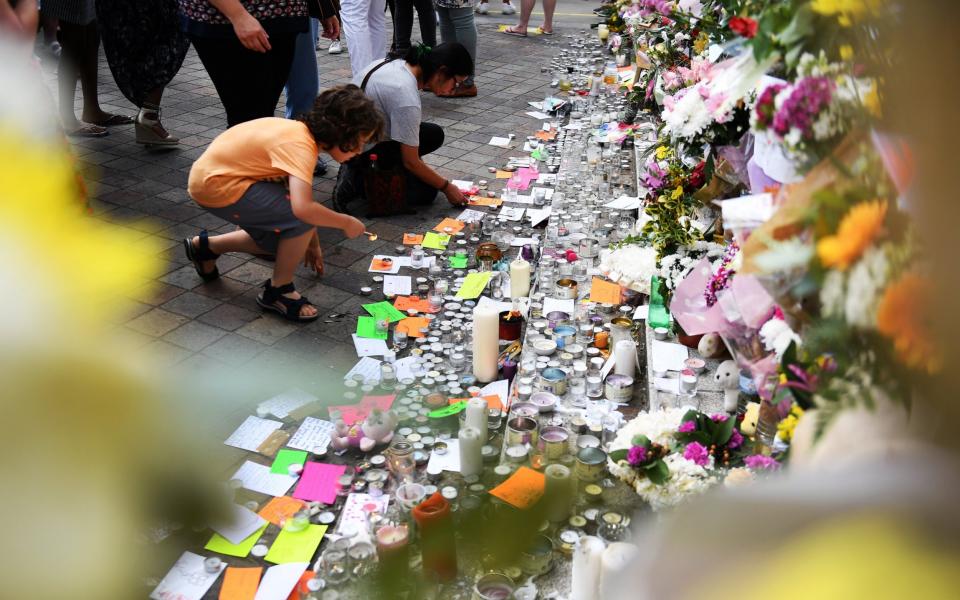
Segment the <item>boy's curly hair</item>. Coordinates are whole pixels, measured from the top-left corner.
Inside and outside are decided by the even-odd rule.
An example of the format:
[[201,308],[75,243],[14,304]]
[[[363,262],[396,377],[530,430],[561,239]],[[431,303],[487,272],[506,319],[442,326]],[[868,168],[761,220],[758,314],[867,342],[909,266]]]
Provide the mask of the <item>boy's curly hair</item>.
[[298,119],[305,123],[319,146],[328,148],[337,147],[346,153],[360,149],[362,138],[369,136],[367,141],[376,142],[381,138],[384,127],[384,118],[372,100],[367,97],[360,88],[352,84],[345,84],[325,90],[316,98],[310,111],[299,116]]

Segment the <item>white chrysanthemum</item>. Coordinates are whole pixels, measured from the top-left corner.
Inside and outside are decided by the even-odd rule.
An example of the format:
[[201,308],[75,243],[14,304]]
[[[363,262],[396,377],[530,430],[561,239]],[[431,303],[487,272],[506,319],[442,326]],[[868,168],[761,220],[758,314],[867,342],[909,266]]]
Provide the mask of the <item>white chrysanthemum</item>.
[[783,354],[792,342],[796,342],[799,346],[802,342],[801,339],[790,327],[783,319],[770,319],[760,329],[760,336],[766,350],[775,352],[778,361],[782,359]]
[[685,458],[679,454],[675,453],[667,456],[664,460],[670,472],[670,477],[664,484],[660,485],[655,484],[645,477],[636,477],[633,483],[636,493],[649,504],[654,511],[677,505],[688,497],[702,494],[717,482],[717,478],[711,475],[708,470]]
[[605,250],[601,252],[600,268],[608,277],[641,293],[650,294],[650,278],[657,273],[656,258],[656,251],[651,247],[636,245],[631,245],[614,250]]
[[650,412],[642,412],[622,427],[610,445],[611,450],[631,448],[631,440],[638,435],[646,435],[652,442],[667,446],[675,441],[674,437],[682,419],[688,408],[672,408],[664,410],[657,410]]
[[830,317],[839,316],[843,314],[846,289],[846,279],[843,272],[832,270],[827,273],[820,291],[820,301],[825,315]]
[[874,328],[876,320],[876,314],[880,292],[887,280],[889,268],[889,264],[885,252],[875,247],[870,247],[859,261],[851,268],[847,282],[847,292],[843,307],[843,313],[847,322],[852,326],[864,328]]

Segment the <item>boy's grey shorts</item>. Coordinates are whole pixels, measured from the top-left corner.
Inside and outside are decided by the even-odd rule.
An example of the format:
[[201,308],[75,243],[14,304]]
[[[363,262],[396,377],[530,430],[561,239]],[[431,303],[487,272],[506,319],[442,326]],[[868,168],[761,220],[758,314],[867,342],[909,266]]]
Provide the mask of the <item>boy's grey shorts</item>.
[[257,182],[250,186],[237,202],[229,206],[217,208],[206,207],[207,211],[227,221],[235,224],[248,233],[265,253],[275,254],[280,240],[299,236],[308,231],[315,229],[315,226],[301,221],[294,215],[288,190],[281,183],[267,182]]

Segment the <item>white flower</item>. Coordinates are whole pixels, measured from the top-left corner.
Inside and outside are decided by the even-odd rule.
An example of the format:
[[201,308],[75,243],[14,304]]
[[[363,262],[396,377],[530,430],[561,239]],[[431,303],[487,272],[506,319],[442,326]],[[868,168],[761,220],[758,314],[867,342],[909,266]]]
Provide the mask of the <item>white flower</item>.
[[634,488],[638,495],[650,504],[651,508],[655,511],[668,507],[674,506],[691,496],[702,494],[718,481],[708,470],[685,458],[681,454],[673,453],[663,459],[670,472],[670,477],[664,484],[660,485],[655,484],[645,477],[637,477],[633,482]]
[[827,273],[820,291],[820,302],[825,315],[830,317],[842,315],[846,291],[845,290],[846,284],[844,272],[833,270]]
[[802,343],[800,338],[790,327],[784,320],[775,318],[766,322],[760,329],[760,336],[766,350],[775,352],[778,361],[782,359],[784,353],[793,341],[798,345]]
[[843,313],[848,324],[863,328],[874,328],[876,320],[876,312],[879,300],[879,293],[887,280],[889,264],[885,252],[880,249],[871,246],[851,269],[847,281],[847,292],[843,307]]
[[703,5],[701,0],[680,0],[677,4],[677,9],[682,12],[691,14],[696,17],[701,17],[703,10]]
[[649,294],[651,277],[657,273],[656,260],[656,251],[652,247],[636,245],[631,245],[614,250],[606,250],[601,253],[601,270],[614,280],[613,273],[617,273],[617,279],[623,278],[632,282],[631,287],[638,292]]

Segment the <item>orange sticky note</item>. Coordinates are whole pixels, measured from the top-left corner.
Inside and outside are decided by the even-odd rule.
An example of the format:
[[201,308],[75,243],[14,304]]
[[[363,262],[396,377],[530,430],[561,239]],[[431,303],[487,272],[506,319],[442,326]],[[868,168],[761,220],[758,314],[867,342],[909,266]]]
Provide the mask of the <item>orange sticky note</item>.
[[482,206],[499,207],[503,202],[503,200],[499,198],[487,198],[478,196],[471,199],[469,203],[474,206]]
[[543,496],[545,485],[545,475],[527,467],[520,467],[514,474],[501,484],[489,492],[489,493],[519,509],[525,509],[535,504]]
[[593,277],[591,285],[591,294],[590,298],[591,302],[613,304],[619,304],[621,300],[621,287],[617,284],[598,277]]
[[[492,408],[501,409],[503,408],[501,400],[499,395],[494,394],[492,395],[487,395],[482,397],[487,401],[488,408]],[[468,398],[460,398],[456,399],[449,399],[448,404],[452,405],[459,402],[464,402],[470,399]]]
[[258,513],[260,517],[279,527],[284,519],[290,517],[300,510],[306,505],[303,502],[287,496],[279,496],[270,500]]
[[455,219],[447,217],[436,226],[434,227],[434,231],[451,234],[458,232],[466,225],[464,223]]
[[427,299],[422,299],[417,296],[398,296],[394,302],[394,307],[398,310],[403,311],[407,311],[411,309],[416,310],[423,313],[432,312],[432,307]]
[[225,570],[219,596],[219,600],[253,600],[257,591],[263,569],[262,567],[229,567]]
[[373,259],[371,263],[371,269],[375,271],[391,271],[393,268],[393,261],[385,259]]
[[500,170],[498,169],[496,172],[496,179],[509,179],[512,177],[513,173],[508,171]]
[[535,137],[540,140],[547,141],[551,141],[555,139],[557,135],[556,131],[550,131],[540,130],[535,133]]
[[315,573],[309,570],[304,572],[298,582],[294,587],[287,599],[288,600],[301,600],[309,594],[309,590],[305,587],[307,582],[314,577]]
[[409,317],[397,322],[395,329],[397,331],[405,331],[409,337],[423,337],[419,330],[428,327],[429,323],[428,319],[424,317]]
[[403,245],[416,245],[421,244],[424,238],[422,234],[405,233],[403,239]]

